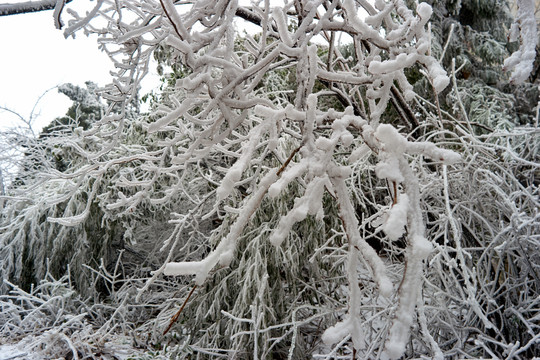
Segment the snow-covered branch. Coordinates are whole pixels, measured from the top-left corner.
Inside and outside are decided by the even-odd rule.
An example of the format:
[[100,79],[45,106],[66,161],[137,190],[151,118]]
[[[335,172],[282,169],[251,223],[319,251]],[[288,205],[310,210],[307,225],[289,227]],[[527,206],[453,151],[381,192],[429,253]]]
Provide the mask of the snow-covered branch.
[[[84,271],[96,273],[109,296],[116,297],[119,291],[136,291],[119,284],[117,252],[131,256],[126,272],[137,278],[138,301],[145,299],[155,321],[139,330],[162,335],[175,302],[158,291],[180,285],[184,321],[178,321],[167,335],[181,357],[188,349],[201,355],[304,358],[309,354],[390,358],[453,355],[456,348],[497,350],[497,354],[517,354],[528,351],[528,345],[500,341],[497,332],[483,339],[469,332],[469,321],[486,330],[496,331],[494,313],[502,319],[505,315],[495,285],[513,292],[505,277],[517,254],[532,248],[534,232],[524,233],[538,222],[533,174],[535,148],[517,134],[478,138],[464,109],[455,77],[456,109],[443,108],[438,100],[450,82],[445,70],[432,55],[431,6],[424,2],[410,8],[407,1],[313,1],[255,2],[245,8],[236,1],[99,0],[86,15],[70,10],[65,35],[97,34],[100,47],[115,65],[114,82],[96,90],[108,106],[97,106],[102,116],[87,127],[74,127],[63,137],[48,136],[44,141],[65,166],[47,171],[47,180],[12,192],[20,201],[9,201],[0,234],[0,256],[10,259],[0,269],[7,278],[20,280],[45,275],[48,250],[54,263],[69,257],[77,287],[91,289]],[[157,58],[164,85],[151,95],[149,113],[139,113],[139,87]],[[522,261],[512,273],[526,273],[517,286],[530,285],[537,268]],[[129,305],[126,295],[103,327],[105,333]],[[527,176],[518,179],[495,161],[500,156],[512,169],[525,168]],[[421,98],[415,86],[423,80],[432,87],[428,99]],[[236,28],[245,21],[258,27],[258,32],[240,34]],[[483,202],[475,201],[473,185],[478,186]],[[39,198],[23,197],[25,191],[37,191]],[[31,259],[35,267],[27,272],[21,269]],[[538,329],[519,317],[532,333]],[[187,295],[194,280],[198,290]],[[534,318],[531,309],[522,318]],[[494,220],[479,214],[486,210]],[[352,39],[345,45],[337,39]],[[539,304],[531,299],[530,309]]]
[[518,50],[514,52],[511,56],[504,61],[504,71],[512,71],[511,81],[517,83],[521,83],[527,80],[532,71],[536,56],[536,46],[538,41],[537,22],[535,16],[535,4],[534,0],[517,0],[517,10],[516,19],[510,30],[509,41],[519,41],[520,45]]
[[[14,15],[55,9],[59,8],[61,12],[61,9],[58,5],[58,0],[42,0],[40,1],[32,1],[13,3],[6,3],[0,4],[0,16]],[[65,1],[61,1],[62,5],[70,2],[73,0],[67,0]],[[57,18],[56,14],[54,18]]]

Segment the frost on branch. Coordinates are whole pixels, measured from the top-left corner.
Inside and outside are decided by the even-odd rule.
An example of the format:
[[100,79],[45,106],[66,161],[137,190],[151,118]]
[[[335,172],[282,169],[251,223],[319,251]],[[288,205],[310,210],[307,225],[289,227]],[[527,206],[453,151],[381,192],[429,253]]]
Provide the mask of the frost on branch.
[[[55,0],[43,0],[39,1],[31,1],[11,3],[4,3],[0,4],[0,16],[5,16],[25,13],[43,11],[43,10],[56,9],[59,5],[59,1]],[[56,13],[55,15],[55,26],[57,19],[59,19],[59,13],[57,17]],[[64,1],[61,1],[63,6]]]
[[504,61],[504,71],[513,71],[510,80],[515,83],[521,83],[527,80],[533,69],[534,62],[536,57],[536,47],[538,39],[537,26],[535,15],[535,4],[534,0],[517,0],[517,11],[516,18],[510,29],[509,40],[513,42],[519,40],[520,44],[519,49],[514,52],[511,56]]
[[[47,199],[65,206],[45,213],[50,226],[70,226],[77,232],[102,217],[102,225],[114,224],[124,229],[122,241],[136,240],[139,225],[156,222],[165,228],[150,235],[161,251],[158,261],[148,262],[154,271],[137,297],[173,276],[184,285],[194,280],[203,299],[187,305],[191,320],[179,325],[177,333],[195,352],[248,353],[251,358],[267,358],[277,349],[286,349],[290,358],[298,358],[301,332],[320,321],[315,338],[336,349],[318,349],[313,352],[363,352],[364,358],[383,353],[395,359],[403,354],[410,337],[417,303],[422,304],[423,262],[430,253],[434,242],[426,234],[419,187],[426,182],[425,174],[437,178],[437,172],[417,165],[429,157],[432,167],[458,162],[459,155],[434,144],[407,138],[401,128],[417,125],[411,106],[416,96],[404,70],[417,66],[428,76],[438,94],[449,83],[445,72],[429,53],[430,37],[427,27],[432,8],[423,2],[412,12],[403,1],[377,2],[376,10],[366,2],[346,1],[320,2],[300,1],[242,7],[235,1],[170,1],[100,0],[88,15],[73,14],[66,27],[66,36],[80,30],[99,34],[100,45],[116,66],[115,80],[99,92],[111,104],[92,128],[73,134],[73,149],[85,161],[61,174],[66,190]],[[151,105],[151,113],[133,116],[131,104],[137,101],[137,91],[150,66],[153,54],[167,53],[170,70],[164,92]],[[234,27],[238,17],[259,27],[260,33],[239,36]],[[336,41],[343,33],[352,38],[351,52]],[[422,353],[434,353],[438,348],[432,344]],[[373,228],[374,219],[384,219],[380,228]],[[370,15],[364,19],[358,13],[362,6]],[[195,339],[183,335],[190,333],[204,334]]]
[[[411,101],[415,96],[403,70],[413,66],[423,66],[438,93],[449,83],[445,73],[429,54],[429,34],[425,28],[432,11],[428,4],[420,4],[415,14],[401,1],[383,4],[365,20],[358,16],[358,5],[348,0],[341,5],[321,6],[308,2],[287,3],[250,12],[233,2],[197,2],[190,8],[169,1],[144,3],[140,10],[160,17],[152,18],[140,17],[138,28],[131,25],[125,29],[113,22],[103,43],[119,69],[119,78],[108,95],[117,101],[128,101],[146,70],[153,44],[163,42],[188,71],[185,76],[176,80],[169,100],[157,105],[143,127],[160,138],[155,154],[140,159],[149,172],[142,189],[152,189],[156,177],[179,178],[189,171],[216,189],[203,198],[186,191],[183,180],[172,187],[192,200],[193,215],[205,220],[216,216],[228,224],[212,231],[213,247],[202,259],[195,260],[175,251],[176,239],[167,258],[185,259],[178,261],[169,260],[153,275],[193,275],[199,287],[211,281],[215,272],[228,266],[234,271],[240,244],[256,240],[244,237],[245,231],[269,202],[291,197],[265,228],[264,238],[286,255],[299,245],[291,241],[311,242],[312,233],[298,234],[295,228],[312,219],[319,222],[328,221],[328,208],[333,208],[337,216],[331,227],[344,242],[343,268],[348,288],[348,309],[343,321],[324,334],[323,339],[330,344],[350,335],[355,350],[363,349],[366,342],[361,326],[363,320],[359,270],[364,271],[383,297],[394,296],[395,285],[389,276],[386,263],[365,239],[365,221],[359,221],[350,184],[352,169],[342,158],[356,147],[366,146],[380,159],[375,172],[384,182],[394,183],[401,193],[392,195],[398,200],[390,211],[384,230],[393,241],[405,235],[410,239],[408,263],[402,282],[410,282],[411,292],[398,292],[399,305],[395,316],[390,308],[385,318],[401,326],[401,341],[408,339],[411,322],[403,320],[403,316],[413,317],[414,307],[411,297],[416,295],[420,286],[421,262],[428,254],[429,243],[424,237],[416,180],[405,156],[421,154],[446,162],[458,156],[429,144],[409,142],[392,126],[381,124],[388,104],[395,96]],[[291,97],[284,92],[268,93],[259,85],[282,69],[294,69],[297,86]],[[164,193],[159,200],[146,190],[135,190],[131,197],[123,196],[108,209],[133,209],[133,202],[142,197],[156,203],[167,202],[174,192]],[[249,35],[237,41],[232,22],[237,14],[261,26],[261,32],[256,38]],[[345,60],[335,42],[335,33],[346,32],[354,38],[356,62],[354,66]],[[319,35],[329,44],[324,61],[311,39]],[[296,29],[289,26],[291,12],[301,19]],[[68,30],[85,24],[85,18],[70,22]],[[113,3],[104,2],[96,11],[106,13]],[[124,43],[122,53],[114,50],[113,43]],[[316,94],[315,84],[324,84],[326,90]],[[322,99],[334,105],[325,108],[320,106]],[[102,121],[98,128],[106,129],[108,122]],[[383,22],[388,30],[381,31]]]

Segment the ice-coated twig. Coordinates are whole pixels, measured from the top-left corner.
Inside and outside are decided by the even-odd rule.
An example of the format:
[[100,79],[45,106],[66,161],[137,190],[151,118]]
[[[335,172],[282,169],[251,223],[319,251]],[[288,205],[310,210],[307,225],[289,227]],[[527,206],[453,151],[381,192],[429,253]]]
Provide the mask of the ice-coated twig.
[[276,170],[271,170],[260,180],[258,191],[253,194],[241,210],[239,217],[235,222],[229,233],[205,259],[197,262],[173,262],[167,263],[163,271],[164,275],[195,275],[195,282],[199,285],[203,284],[212,269],[217,265],[228,266],[233,258],[237,241],[247,223],[250,219],[257,209],[271,184],[277,180]]

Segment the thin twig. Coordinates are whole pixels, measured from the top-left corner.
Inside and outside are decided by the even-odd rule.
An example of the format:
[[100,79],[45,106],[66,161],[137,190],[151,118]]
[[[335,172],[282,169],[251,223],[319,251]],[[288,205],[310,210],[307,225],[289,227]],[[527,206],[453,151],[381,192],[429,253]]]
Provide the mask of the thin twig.
[[168,326],[164,332],[163,331],[163,335],[166,335],[169,331],[173,325],[178,319],[179,315],[180,315],[187,304],[191,296],[197,287],[197,285],[194,285],[192,289],[189,293],[187,297],[182,305],[175,315],[172,317]]
[[396,181],[393,181],[393,202],[392,206],[393,206],[397,204],[397,186]]
[[160,0],[160,3],[165,13],[165,14],[171,23],[176,33],[181,40],[184,40],[184,38],[180,33],[175,23],[166,9],[165,5],[163,2],[163,0]]
[[300,145],[299,147],[294,150],[283,164],[276,174],[278,176],[282,175],[281,174],[285,169],[288,165],[292,159],[301,148],[304,145]]

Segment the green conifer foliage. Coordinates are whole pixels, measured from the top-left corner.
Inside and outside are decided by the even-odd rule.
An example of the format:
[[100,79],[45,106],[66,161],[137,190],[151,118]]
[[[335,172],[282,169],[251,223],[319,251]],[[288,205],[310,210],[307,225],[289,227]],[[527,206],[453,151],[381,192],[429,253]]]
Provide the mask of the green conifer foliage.
[[[431,29],[433,36],[432,49],[434,57],[441,58],[443,66],[451,72],[454,67],[458,90],[444,92],[439,100],[444,108],[458,113],[455,91],[460,91],[469,120],[478,125],[475,130],[481,132],[486,131],[485,126],[489,129],[505,129],[517,125],[531,123],[539,94],[537,86],[529,83],[515,85],[509,82],[509,73],[503,72],[503,61],[509,54],[517,49],[517,44],[509,42],[508,32],[514,19],[509,8],[510,4],[504,0],[450,0],[446,1],[426,1],[433,6],[434,12]],[[429,89],[429,85],[423,79],[414,86],[420,93]]]

